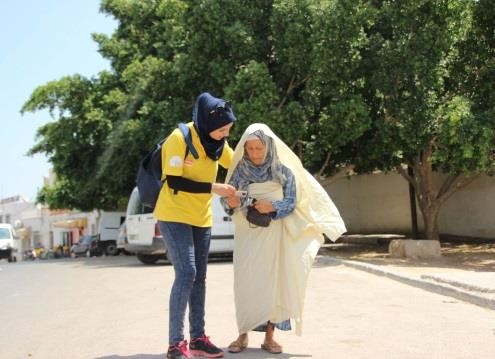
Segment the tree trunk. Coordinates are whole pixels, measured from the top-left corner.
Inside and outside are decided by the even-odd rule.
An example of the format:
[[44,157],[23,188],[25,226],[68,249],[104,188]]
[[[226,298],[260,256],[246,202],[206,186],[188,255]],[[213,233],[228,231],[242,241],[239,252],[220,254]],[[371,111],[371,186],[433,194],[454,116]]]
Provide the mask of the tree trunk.
[[479,175],[479,173],[474,173],[467,177],[461,174],[448,176],[441,185],[439,189],[434,189],[433,178],[433,170],[431,160],[433,149],[431,145],[420,153],[416,161],[412,161],[409,165],[413,168],[413,174],[408,173],[402,166],[397,167],[398,172],[414,187],[416,194],[417,201],[423,216],[424,226],[424,239],[439,240],[438,221],[438,217],[442,204],[453,194],[473,182]]
[[431,146],[421,152],[417,160],[409,165],[414,169],[411,176],[404,168],[400,167],[398,169],[400,174],[408,180],[415,189],[417,201],[423,216],[424,228],[424,239],[435,240],[439,240],[438,225],[438,216],[442,202],[441,198],[439,198],[438,193],[433,187],[433,172],[431,160],[432,152],[432,148]]
[[431,206],[420,206],[423,217],[424,225],[424,239],[433,240],[439,240],[438,222],[438,218],[440,207],[438,204],[434,204]]

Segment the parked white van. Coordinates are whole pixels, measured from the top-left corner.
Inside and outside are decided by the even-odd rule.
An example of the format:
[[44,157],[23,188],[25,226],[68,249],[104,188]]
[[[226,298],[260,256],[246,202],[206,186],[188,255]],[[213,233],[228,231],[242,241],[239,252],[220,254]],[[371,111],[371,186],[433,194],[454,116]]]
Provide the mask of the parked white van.
[[117,245],[117,242],[121,226],[125,220],[125,212],[101,212],[99,230],[99,241],[98,245],[101,251],[109,256],[119,255],[120,250]]
[[[161,259],[167,260],[167,250],[163,239],[160,233],[157,222],[153,216],[151,209],[143,205],[140,200],[137,186],[132,192],[128,202],[125,226],[126,224],[127,242],[124,246],[126,251],[136,253],[137,258],[144,264],[152,264]],[[212,234],[210,248],[210,254],[232,254],[234,245],[234,225],[229,216],[224,211],[220,203],[218,195],[214,195],[212,208],[213,212],[213,219]]]
[[4,223],[0,223],[0,259],[6,258],[10,262],[16,262],[18,253],[19,241],[18,237],[16,236],[12,225]]

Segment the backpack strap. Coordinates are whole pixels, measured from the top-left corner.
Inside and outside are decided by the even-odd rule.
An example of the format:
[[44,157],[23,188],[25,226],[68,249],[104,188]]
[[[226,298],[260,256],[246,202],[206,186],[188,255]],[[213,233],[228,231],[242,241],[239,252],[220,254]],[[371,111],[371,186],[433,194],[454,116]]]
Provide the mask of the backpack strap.
[[187,155],[190,151],[191,153],[195,159],[199,159],[199,156],[196,149],[193,144],[192,139],[192,135],[189,127],[184,123],[179,123],[179,125],[178,126],[184,137],[186,144],[186,152],[185,157],[187,157]]

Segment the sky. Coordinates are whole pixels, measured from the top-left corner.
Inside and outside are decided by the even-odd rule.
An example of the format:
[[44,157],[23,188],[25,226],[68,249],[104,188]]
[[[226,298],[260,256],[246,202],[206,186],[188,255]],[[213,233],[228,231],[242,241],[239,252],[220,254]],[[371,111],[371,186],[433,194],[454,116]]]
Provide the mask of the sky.
[[50,164],[44,155],[38,154],[31,157],[25,155],[36,142],[35,136],[38,128],[49,121],[53,121],[47,111],[43,111],[21,115],[20,110],[31,94],[37,87],[68,75],[79,74],[89,78],[95,76],[101,71],[110,68],[110,63],[99,54],[97,45],[91,37],[91,33],[102,33],[111,35],[118,23],[111,17],[99,11],[100,0],[18,0],[18,1],[0,1],[0,199],[18,195],[34,200],[38,191],[43,185],[43,177],[49,174]]

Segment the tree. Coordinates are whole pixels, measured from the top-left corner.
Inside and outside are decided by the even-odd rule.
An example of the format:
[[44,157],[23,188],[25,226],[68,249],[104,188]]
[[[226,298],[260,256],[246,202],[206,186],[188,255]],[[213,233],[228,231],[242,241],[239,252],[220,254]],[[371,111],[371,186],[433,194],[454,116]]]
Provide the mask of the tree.
[[319,11],[315,27],[319,30],[314,32],[311,41],[314,45],[313,49],[310,76],[304,93],[308,107],[312,115],[310,119],[311,124],[307,138],[307,146],[304,156],[305,164],[322,183],[330,181],[336,177],[335,172],[340,170],[340,174],[345,174],[354,166],[362,152],[356,146],[356,142],[370,131],[372,125],[371,108],[367,100],[367,80],[365,50],[369,45],[370,39],[365,32],[374,18],[374,11],[366,2],[356,1],[331,1]]
[[[246,126],[254,122],[264,122],[276,129],[278,135],[302,154],[301,143],[312,148],[313,158],[324,158],[329,151],[338,151],[340,146],[356,137],[366,126],[357,126],[360,108],[355,111],[352,97],[341,109],[341,113],[352,112],[345,125],[332,127],[332,106],[339,106],[326,94],[306,90],[324,57],[318,56],[319,64],[312,65],[312,54],[315,50],[313,37],[320,38],[321,10],[327,6],[311,0],[277,1],[258,0],[247,2],[238,0],[198,1],[158,0],[151,1],[103,0],[101,10],[117,19],[119,25],[111,36],[99,34],[92,35],[99,45],[99,51],[111,64],[111,71],[102,72],[90,80],[76,75],[37,87],[21,111],[51,110],[54,121],[39,129],[37,142],[30,153],[45,152],[52,163],[58,178],[56,186],[43,188],[38,198],[52,206],[84,209],[122,207],[135,183],[135,176],[139,161],[149,149],[179,123],[189,120],[194,100],[198,93],[206,91],[232,100],[238,120],[232,138],[233,145]],[[314,131],[319,131],[320,135],[314,138]],[[313,161],[316,169],[319,161]]]
[[[365,12],[370,15],[363,29],[362,40],[353,42],[361,74],[351,74],[350,87],[344,91],[345,96],[354,95],[360,90],[368,109],[372,124],[369,130],[359,137],[354,148],[358,149],[354,161],[357,171],[364,172],[377,168],[384,170],[397,170],[415,189],[418,203],[424,219],[425,237],[429,239],[438,239],[437,219],[442,204],[454,193],[470,183],[481,173],[489,173],[493,168],[494,131],[493,120],[493,103],[479,97],[481,89],[489,93],[494,87],[481,80],[478,87],[465,81],[466,77],[471,79],[476,77],[476,70],[466,74],[463,69],[472,55],[479,63],[474,67],[483,66],[481,58],[485,58],[485,65],[489,57],[485,47],[485,55],[477,54],[476,44],[481,36],[472,15],[473,7],[480,7],[484,3],[461,0],[424,1],[415,0],[406,2],[370,1]],[[337,1],[337,8],[351,7],[351,19],[359,18],[362,2]],[[435,172],[445,173],[444,181],[437,188],[432,177]],[[344,31],[346,24],[337,23],[336,33]],[[406,164],[414,169],[412,177],[405,169]],[[479,106],[489,108],[488,112],[478,111]]]
[[[493,169],[494,161],[490,156],[493,152],[494,139],[493,120],[487,121],[473,110],[473,103],[456,85],[463,73],[454,70],[454,64],[459,61],[459,47],[468,37],[472,30],[472,1],[410,1],[408,6],[401,8],[392,4],[383,8],[386,19],[395,25],[386,27],[389,40],[384,40],[381,50],[377,53],[381,60],[381,65],[375,74],[373,84],[376,93],[380,95],[380,130],[396,143],[390,163],[414,186],[424,221],[424,234],[427,239],[438,239],[437,219],[441,207],[452,194],[469,184],[480,174]],[[433,181],[433,172],[443,172],[446,176],[440,186],[436,187]],[[405,163],[412,167],[414,175],[410,176],[401,164]]]

